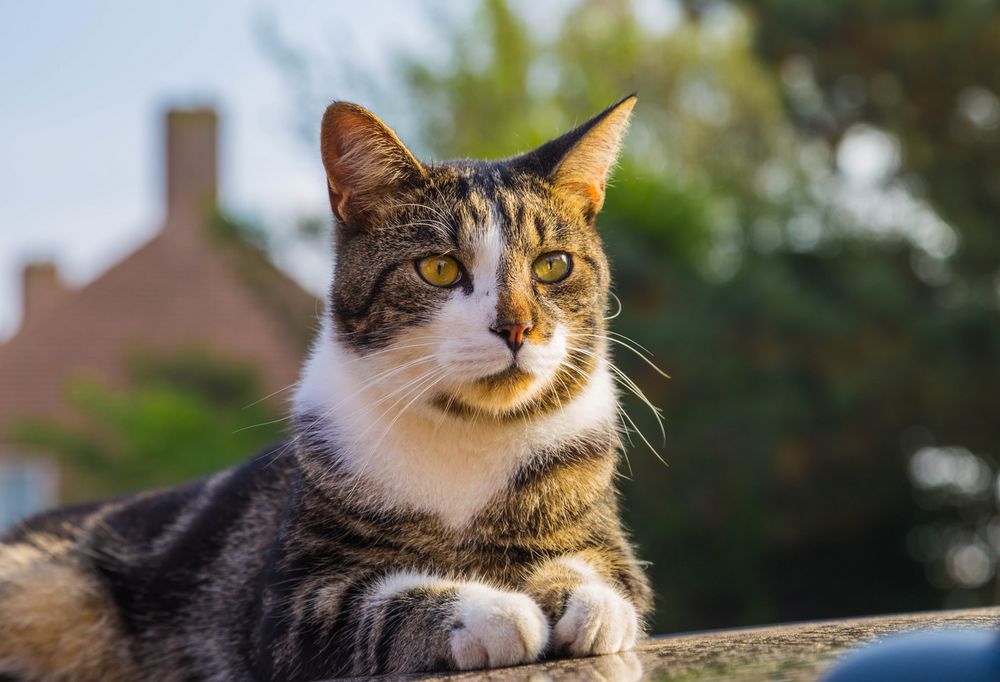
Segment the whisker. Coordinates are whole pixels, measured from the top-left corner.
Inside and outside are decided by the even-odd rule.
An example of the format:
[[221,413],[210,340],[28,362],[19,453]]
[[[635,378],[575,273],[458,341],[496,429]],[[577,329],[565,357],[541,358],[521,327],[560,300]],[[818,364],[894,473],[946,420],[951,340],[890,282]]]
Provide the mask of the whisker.
[[[611,361],[607,360],[607,366],[616,376],[620,383],[644,403],[653,415],[661,432],[663,444],[665,445],[666,441],[666,435],[661,410],[653,404],[645,394],[626,373],[619,368]],[[599,359],[603,359],[601,356],[588,350],[577,347],[570,347],[570,351],[584,354]],[[640,432],[639,434],[648,445],[648,439]],[[657,457],[662,459],[658,453]]]
[[[619,416],[619,422],[621,425],[621,429],[629,443],[630,446],[635,447],[631,437],[631,432],[624,420],[626,416],[625,410],[620,404],[616,404],[615,408]],[[562,365],[578,374],[585,381],[588,377],[581,367],[565,359]],[[631,477],[633,473],[627,450],[623,449],[623,455]],[[654,453],[662,461],[660,455],[654,451]]]
[[[381,412],[379,416],[364,429],[356,440],[361,440],[371,429],[383,419],[401,402],[416,393],[420,391],[396,416],[393,420],[384,430],[373,446],[366,449],[369,456],[361,458],[362,465],[355,473],[357,481],[352,492],[360,486],[362,477],[370,459],[377,451],[382,442],[398,419],[413,402],[428,388],[436,384],[446,376],[446,370],[439,368],[435,370],[431,370],[420,376],[416,382],[412,382],[406,386],[393,392],[391,395],[403,394],[397,401]],[[404,390],[414,383],[419,384],[408,390]],[[426,380],[430,380],[430,385],[425,384]]]
[[670,466],[662,457],[659,453],[651,444],[634,422],[627,412],[623,410],[621,414],[629,422],[636,433],[643,441],[650,450],[657,458],[660,462],[666,466]]
[[417,348],[422,348],[437,345],[437,342],[430,342],[424,343],[417,343],[391,347],[363,355],[358,356],[345,361],[345,364],[358,362],[383,355],[402,350]]
[[298,382],[293,382],[293,383],[277,390],[242,407],[241,409],[245,410],[255,406],[279,394],[294,388]]
[[[624,411],[621,406],[616,405],[616,410],[622,423],[625,434],[629,442],[630,447],[634,447],[634,442],[632,441],[630,432],[624,423],[624,419],[622,415]],[[623,455],[629,471],[629,476],[630,480],[634,476],[627,450],[623,448]]]
[[605,321],[609,321],[615,319],[622,313],[623,307],[622,303],[620,299],[614,292],[609,290],[608,292],[609,296],[615,300],[618,305],[618,309],[613,315],[607,316],[603,318]]
[[242,427],[232,431],[230,435],[235,435],[253,429],[280,423],[291,419],[290,415]]
[[[281,448],[275,453],[271,461],[275,461],[286,453],[298,443],[309,432],[328,417],[340,406],[348,400],[355,398],[354,394],[345,397],[325,410],[320,414],[313,417],[305,428],[295,435]],[[386,370],[377,374],[361,384],[356,390],[361,391],[375,383],[421,362],[435,359],[437,355],[431,354]]]
[[598,334],[574,332],[567,332],[568,337],[589,337],[602,339],[618,345],[625,348],[635,354],[655,371],[666,379],[671,379],[670,375],[665,372],[648,357],[631,345],[625,341],[608,336]]
[[651,356],[655,356],[653,352],[638,342],[624,334],[617,332],[613,330],[606,330],[608,334],[621,338],[631,343]]
[[[626,387],[645,403],[653,411],[658,414],[661,414],[661,410],[653,404],[633,380],[622,370],[609,360],[607,360],[608,367],[622,380]],[[606,359],[598,354],[586,349],[578,347],[574,347],[572,352],[578,352],[599,359]]]
[[432,388],[445,378],[447,372],[443,370],[437,373],[436,378],[418,392],[399,412],[383,431],[382,434],[372,447],[373,450],[377,449],[378,447],[395,424],[411,405],[418,400]]

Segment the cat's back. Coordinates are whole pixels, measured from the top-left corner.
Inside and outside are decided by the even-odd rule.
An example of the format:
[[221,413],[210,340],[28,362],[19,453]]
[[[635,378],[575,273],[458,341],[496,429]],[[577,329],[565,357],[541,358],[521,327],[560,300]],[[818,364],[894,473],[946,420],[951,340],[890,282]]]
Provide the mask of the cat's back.
[[[14,658],[51,673],[64,667],[94,666],[93,675],[81,675],[78,679],[128,679],[139,671],[126,669],[133,664],[147,670],[173,658],[178,679],[195,666],[224,677],[238,667],[245,647],[232,647],[248,638],[240,624],[248,621],[255,602],[248,597],[268,558],[295,474],[294,458],[282,443],[235,467],[186,485],[56,510],[25,520],[5,535],[0,546],[0,673],[11,671]],[[62,652],[52,652],[53,641],[61,642]],[[66,612],[81,614],[82,618],[66,619]]]
[[130,553],[148,551],[157,547],[162,550],[177,542],[189,542],[191,535],[212,534],[213,527],[224,526],[232,522],[254,502],[262,502],[266,492],[284,493],[294,459],[286,443],[280,443],[237,465],[191,482],[115,498],[87,502],[48,510],[24,519],[0,536],[0,544],[36,543],[41,540],[84,543],[92,549]]

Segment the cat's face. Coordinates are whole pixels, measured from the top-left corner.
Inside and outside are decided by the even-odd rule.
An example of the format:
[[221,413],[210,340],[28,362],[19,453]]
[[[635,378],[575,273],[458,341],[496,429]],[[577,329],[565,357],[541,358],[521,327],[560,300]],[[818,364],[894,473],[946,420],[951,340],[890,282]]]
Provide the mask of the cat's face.
[[608,266],[594,222],[603,200],[605,176],[613,161],[635,98],[629,98],[574,131],[525,156],[498,162],[421,165],[376,117],[354,105],[332,104],[324,120],[323,144],[333,209],[337,217],[335,276],[329,305],[336,341],[352,351],[390,395],[456,415],[480,413],[514,417],[557,407],[579,391],[604,351],[604,314],[609,284]]

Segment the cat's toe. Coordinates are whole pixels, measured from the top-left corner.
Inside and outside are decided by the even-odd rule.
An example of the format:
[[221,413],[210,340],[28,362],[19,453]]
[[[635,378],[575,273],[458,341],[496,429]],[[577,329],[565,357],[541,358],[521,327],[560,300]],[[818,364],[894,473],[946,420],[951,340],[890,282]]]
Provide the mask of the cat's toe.
[[588,583],[578,587],[572,592],[564,613],[554,627],[554,639],[557,651],[577,656],[608,654],[630,649],[634,646],[639,630],[639,619],[635,607],[611,587],[600,583]]
[[460,589],[458,607],[459,624],[451,634],[450,644],[453,657],[458,668],[463,670],[480,668],[510,666],[537,660],[547,643],[549,634],[547,621],[539,606],[527,595],[500,591],[481,585],[465,585]]

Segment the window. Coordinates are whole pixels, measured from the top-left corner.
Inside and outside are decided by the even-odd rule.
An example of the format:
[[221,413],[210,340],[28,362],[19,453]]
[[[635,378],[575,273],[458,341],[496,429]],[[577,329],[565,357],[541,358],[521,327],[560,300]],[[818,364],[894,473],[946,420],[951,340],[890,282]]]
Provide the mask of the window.
[[55,466],[47,460],[38,458],[17,458],[0,456],[0,533],[23,518],[53,506],[56,502],[58,486],[58,473]]

